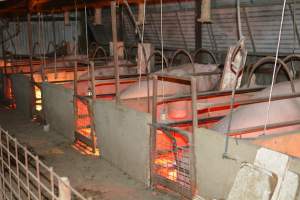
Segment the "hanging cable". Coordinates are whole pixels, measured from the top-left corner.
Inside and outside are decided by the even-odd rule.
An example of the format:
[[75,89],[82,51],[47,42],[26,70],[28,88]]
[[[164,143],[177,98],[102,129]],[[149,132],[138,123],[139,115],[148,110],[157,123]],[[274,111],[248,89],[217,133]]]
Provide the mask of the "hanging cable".
[[[87,12],[87,7],[85,2],[84,12],[85,18],[85,31],[86,47],[86,54],[88,60],[89,57],[89,51],[88,36],[88,27]],[[88,69],[88,80],[92,80],[91,79],[90,70],[90,65],[89,61],[87,65]],[[89,81],[88,90],[91,91],[91,88],[90,81]]]
[[240,4],[240,0],[237,0],[237,15],[238,29],[238,38],[239,40],[243,38],[242,30],[241,19],[241,15]]
[[237,24],[238,32],[238,37],[239,41],[235,48],[238,50],[235,54],[235,49],[232,53],[235,60],[235,56],[238,56],[240,50],[240,54],[242,58],[240,67],[235,65],[237,64],[233,61],[229,64],[234,67],[236,71],[235,72],[235,77],[231,95],[230,100],[230,108],[228,124],[226,133],[225,144],[225,149],[223,154],[223,158],[229,158],[228,154],[229,142],[229,136],[231,129],[232,120],[233,116],[233,112],[235,100],[235,96],[238,82],[239,78],[243,69],[242,67],[243,67],[246,61],[245,59],[246,55],[245,56],[246,52],[244,52],[244,37],[242,33],[241,18],[240,11],[241,13],[240,4],[240,0],[237,0],[237,20],[238,26]]
[[[161,54],[162,52],[161,61],[161,71],[164,72],[164,45],[163,28],[163,0],[160,0],[160,29],[161,45]],[[164,103],[163,108],[161,117],[163,121],[166,120],[166,107]],[[164,102],[165,96],[165,90],[164,79],[162,79],[162,96],[163,102]]]
[[279,51],[280,47],[281,40],[282,30],[284,19],[286,3],[286,0],[284,0],[282,11],[280,27],[278,39],[276,54],[275,61],[273,69],[272,81],[270,91],[268,103],[267,108],[267,114],[266,119],[264,125],[264,130],[263,135],[267,134],[266,133],[267,127],[268,122],[269,122],[271,102],[272,95],[274,83],[275,83],[275,76],[277,67]]
[[42,25],[41,23],[42,34],[43,54],[43,77],[44,81],[47,81],[47,78],[45,74],[45,68],[47,67],[46,60],[46,38],[45,34],[46,36],[45,32],[46,34],[45,28],[44,17],[42,13],[41,15],[41,19]]

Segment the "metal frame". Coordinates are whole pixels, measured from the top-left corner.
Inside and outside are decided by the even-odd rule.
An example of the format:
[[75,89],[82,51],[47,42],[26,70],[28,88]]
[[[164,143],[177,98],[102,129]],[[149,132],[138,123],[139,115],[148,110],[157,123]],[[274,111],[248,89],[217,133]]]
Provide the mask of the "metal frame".
[[6,131],[0,127],[0,199],[10,200],[17,199],[30,199],[39,200],[46,199],[59,200],[63,199],[68,200],[76,199],[83,200],[88,200],[84,197],[70,185],[68,180],[57,175],[54,171],[52,167],[49,167],[40,160],[39,157],[30,152],[27,148],[22,145]]
[[[152,108],[152,117],[151,136],[150,142],[151,146],[150,155],[150,179],[152,187],[159,188],[160,186],[165,187],[174,191],[180,194],[185,197],[189,198],[193,197],[195,193],[196,183],[195,158],[194,151],[194,134],[196,129],[198,125],[198,118],[196,110],[196,103],[197,99],[196,90],[196,78],[194,77],[181,78],[174,76],[167,76],[163,74],[155,74],[153,77],[153,85]],[[175,149],[177,151],[179,147],[176,144],[176,140],[174,143],[174,138],[171,137],[170,131],[174,131],[179,132],[179,130],[171,127],[164,126],[157,118],[157,110],[158,100],[157,96],[158,86],[158,79],[165,81],[169,81],[173,82],[179,81],[183,84],[187,84],[191,86],[192,108],[193,111],[192,116],[192,132],[180,131],[181,134],[186,136],[188,140],[187,149],[188,147],[188,165],[188,169],[183,172],[188,180],[184,180],[189,184],[184,184],[182,180],[178,182],[178,178],[176,175],[176,180],[171,180],[170,178],[162,176],[157,173],[157,166],[156,161],[158,153],[157,150],[157,138],[158,130],[162,130],[167,136],[173,140],[173,154]],[[181,166],[177,165],[177,173],[180,167]]]

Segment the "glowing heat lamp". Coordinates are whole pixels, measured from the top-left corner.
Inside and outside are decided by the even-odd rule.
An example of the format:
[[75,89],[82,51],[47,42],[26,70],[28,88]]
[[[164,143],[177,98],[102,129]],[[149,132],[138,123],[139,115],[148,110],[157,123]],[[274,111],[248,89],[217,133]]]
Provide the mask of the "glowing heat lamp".
[[41,111],[42,109],[42,101],[41,97],[42,98],[41,94],[41,90],[37,87],[35,87],[35,93],[36,103],[35,108],[37,111]]

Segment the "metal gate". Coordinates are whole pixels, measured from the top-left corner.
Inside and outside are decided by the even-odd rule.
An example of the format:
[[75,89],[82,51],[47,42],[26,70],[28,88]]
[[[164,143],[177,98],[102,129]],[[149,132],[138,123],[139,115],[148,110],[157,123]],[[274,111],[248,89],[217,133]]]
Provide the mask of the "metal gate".
[[0,200],[22,200],[26,199],[31,200],[42,200],[46,199],[57,200],[70,200],[74,199],[79,200],[87,200],[80,193],[70,186],[68,179],[60,177],[54,172],[52,167],[49,167],[39,160],[38,156],[33,155],[29,150],[18,142],[16,138],[11,137],[8,133],[0,127]]

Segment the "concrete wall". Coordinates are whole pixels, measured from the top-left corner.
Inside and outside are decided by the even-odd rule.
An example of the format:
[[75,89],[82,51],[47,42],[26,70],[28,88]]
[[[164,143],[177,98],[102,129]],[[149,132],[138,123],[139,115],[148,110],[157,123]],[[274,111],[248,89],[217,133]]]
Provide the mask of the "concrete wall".
[[16,108],[16,109],[22,113],[27,117],[31,117],[32,102],[33,94],[30,78],[24,75],[20,74],[13,74],[15,75],[11,75],[12,85],[13,94],[15,98]]
[[[237,173],[242,163],[245,162],[253,163],[255,158],[257,149],[261,147],[251,144],[251,140],[240,140],[236,143],[235,139],[230,139],[229,144],[229,156],[233,159],[226,159],[222,158],[224,151],[225,139],[224,135],[205,129],[198,129],[195,135],[195,153],[196,159],[197,181],[197,188],[200,195],[206,198],[226,199],[235,179]],[[296,158],[291,158],[289,166],[289,170],[300,174],[300,160]],[[299,193],[297,199],[300,198]]]
[[43,107],[45,115],[45,119],[48,124],[50,124],[50,129],[56,130],[58,132],[62,134],[66,137],[72,142],[74,141],[74,122],[73,99],[73,90],[66,88],[62,86],[49,83],[42,83],[43,103]]
[[121,105],[117,105],[113,102],[98,100],[94,104],[97,139],[100,149],[101,156],[129,175],[133,178],[147,185],[149,184],[149,166],[150,134],[150,129],[148,125],[151,121],[151,115],[147,113],[139,112]]

